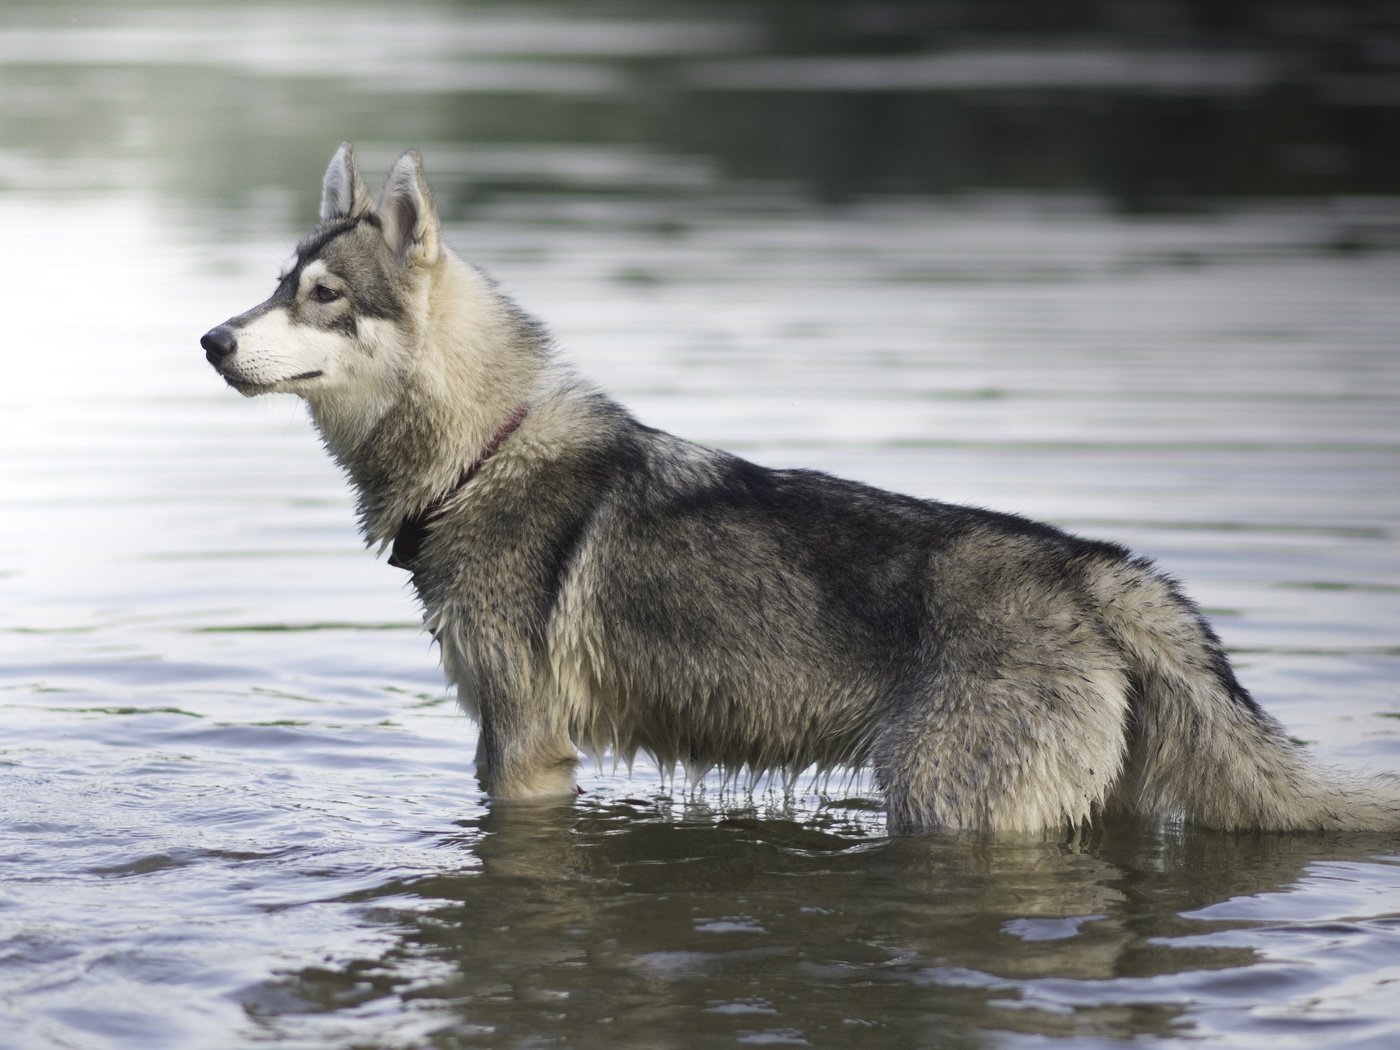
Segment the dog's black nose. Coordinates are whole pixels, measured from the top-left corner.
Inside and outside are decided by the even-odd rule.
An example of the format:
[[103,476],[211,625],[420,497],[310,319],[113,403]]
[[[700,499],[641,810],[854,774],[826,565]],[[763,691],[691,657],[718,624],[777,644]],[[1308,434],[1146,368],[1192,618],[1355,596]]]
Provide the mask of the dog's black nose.
[[237,340],[234,331],[227,326],[221,325],[212,329],[201,337],[200,343],[206,352],[206,358],[211,364],[216,364],[236,351],[237,347]]

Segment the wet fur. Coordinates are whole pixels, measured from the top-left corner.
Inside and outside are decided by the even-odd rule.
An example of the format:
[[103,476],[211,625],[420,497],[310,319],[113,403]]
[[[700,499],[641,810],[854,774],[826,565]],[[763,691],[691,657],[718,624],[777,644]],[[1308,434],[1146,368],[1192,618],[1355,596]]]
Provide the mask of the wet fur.
[[[245,394],[276,390],[303,395],[329,449],[353,481],[365,538],[387,546],[405,522],[441,501],[412,566],[413,581],[461,704],[481,724],[476,764],[485,789],[498,798],[551,798],[571,793],[577,751],[651,754],[664,767],[788,772],[868,765],[886,794],[890,830],[1026,831],[1080,824],[1112,808],[1238,830],[1400,827],[1400,792],[1392,779],[1324,779],[1238,682],[1212,630],[1171,579],[1116,545],[1082,539],[1024,518],[910,498],[808,470],[771,470],[649,428],[558,362],[543,328],[442,245],[439,221],[416,152],[399,158],[377,203],[369,199],[347,143],[326,171],[321,226],[303,242],[272,298],[223,325],[239,349],[214,363]],[[467,485],[457,484],[519,404],[529,414]],[[339,282],[340,307],[317,304],[323,281]]]

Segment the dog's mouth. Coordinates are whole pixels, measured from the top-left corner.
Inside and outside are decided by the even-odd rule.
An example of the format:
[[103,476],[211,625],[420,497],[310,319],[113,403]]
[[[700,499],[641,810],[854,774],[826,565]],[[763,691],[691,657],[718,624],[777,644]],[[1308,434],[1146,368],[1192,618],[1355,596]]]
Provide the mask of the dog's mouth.
[[246,396],[251,396],[262,393],[273,391],[284,385],[319,378],[324,374],[322,370],[314,370],[277,380],[271,383],[253,382],[230,374],[219,368],[220,374],[229,386]]

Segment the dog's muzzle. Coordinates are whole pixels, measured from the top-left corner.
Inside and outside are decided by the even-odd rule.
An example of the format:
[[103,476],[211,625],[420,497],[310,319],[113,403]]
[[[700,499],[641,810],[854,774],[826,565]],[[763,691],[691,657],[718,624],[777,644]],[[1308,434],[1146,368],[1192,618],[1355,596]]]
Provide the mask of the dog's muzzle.
[[210,330],[201,337],[200,344],[205,351],[205,355],[209,363],[217,367],[237,350],[237,338],[235,332],[226,325],[220,325]]

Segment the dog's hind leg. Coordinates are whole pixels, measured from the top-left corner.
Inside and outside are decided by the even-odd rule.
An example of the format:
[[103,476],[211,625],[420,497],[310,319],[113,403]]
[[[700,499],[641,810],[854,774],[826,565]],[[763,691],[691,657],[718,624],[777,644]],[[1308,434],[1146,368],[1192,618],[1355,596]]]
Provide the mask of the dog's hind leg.
[[1058,649],[1027,652],[1003,645],[998,653],[982,644],[946,654],[942,666],[896,712],[873,744],[872,759],[876,775],[885,792],[890,833],[973,830],[991,832],[1034,831],[1083,823],[1101,809],[1123,766],[1127,739],[1128,683],[1117,655],[1088,628],[1075,623]]

